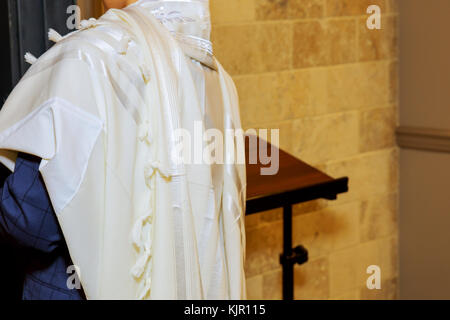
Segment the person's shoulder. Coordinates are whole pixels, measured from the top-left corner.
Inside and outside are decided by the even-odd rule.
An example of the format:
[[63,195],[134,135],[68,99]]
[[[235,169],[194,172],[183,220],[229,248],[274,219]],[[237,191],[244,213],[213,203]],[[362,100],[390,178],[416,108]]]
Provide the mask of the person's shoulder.
[[49,40],[55,43],[37,59],[28,53],[26,58],[32,65],[28,73],[31,74],[36,73],[33,71],[39,72],[47,67],[54,66],[58,64],[63,64],[67,61],[76,60],[89,64],[91,66],[96,65],[100,62],[105,62],[112,63],[114,57],[121,53],[123,45],[121,42],[122,37],[117,38],[110,35],[124,34],[124,32],[115,26],[106,26],[103,24],[97,24],[95,20],[88,20],[88,24],[82,24],[80,29],[74,31],[64,36],[59,35],[56,31],[51,29],[49,32]]
[[105,31],[101,28],[93,25],[90,27],[86,27],[72,32],[63,37],[58,36],[52,40],[56,43],[41,57],[52,57],[63,54],[65,55],[69,55],[74,53],[78,53],[78,57],[80,53],[92,53],[98,51],[98,53],[106,53],[101,45],[101,41],[105,38]]
[[89,30],[76,30],[62,37],[57,31],[50,29],[49,32],[49,40],[53,42],[52,46],[48,49],[39,57],[34,57],[32,53],[27,53],[25,57],[26,61],[32,65],[28,73],[32,72],[34,70],[41,69],[47,65],[51,66],[64,61],[67,59],[76,58],[80,58],[85,53],[90,53],[88,39]]

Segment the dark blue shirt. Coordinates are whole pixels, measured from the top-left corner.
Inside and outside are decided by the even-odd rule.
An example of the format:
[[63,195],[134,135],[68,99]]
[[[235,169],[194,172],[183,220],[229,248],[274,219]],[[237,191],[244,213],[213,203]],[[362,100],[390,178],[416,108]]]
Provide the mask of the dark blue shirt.
[[67,272],[72,263],[57,218],[53,209],[43,180],[39,171],[40,159],[29,155],[19,154],[16,164],[14,173],[9,174],[0,189],[0,241],[5,245],[12,248],[13,252],[20,258],[20,262],[23,272],[23,284],[22,299],[27,300],[79,300],[84,298],[81,290],[69,289],[67,283],[72,274]]

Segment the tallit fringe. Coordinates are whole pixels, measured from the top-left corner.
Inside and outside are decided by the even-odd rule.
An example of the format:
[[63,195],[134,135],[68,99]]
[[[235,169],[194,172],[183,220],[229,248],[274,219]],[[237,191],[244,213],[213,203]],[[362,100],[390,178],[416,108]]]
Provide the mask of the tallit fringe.
[[159,161],[152,161],[145,166],[145,175],[147,179],[150,179],[154,174],[158,172],[165,178],[169,178],[170,176],[164,169]]
[[[151,275],[152,245],[153,223],[153,213],[151,209],[148,214],[138,219],[133,228],[131,236],[133,245],[138,248],[139,256],[137,261],[130,271],[133,277],[137,280],[141,278],[147,270]],[[145,180],[148,188],[152,190],[152,179],[157,172],[168,179],[169,175],[165,171],[159,161],[150,161],[144,168]],[[151,278],[146,276],[144,287],[142,291],[137,299],[142,300],[146,298],[150,292],[151,288]],[[144,125],[139,128],[139,135],[140,139],[147,139],[149,135],[148,126]],[[149,239],[143,240],[143,234],[146,224],[149,224]]]
[[[149,268],[149,272],[151,272],[152,246],[152,237],[153,229],[151,224],[153,215],[151,213],[147,215],[142,217],[137,220],[134,227],[132,231],[132,241],[134,245],[138,248],[139,256],[135,265],[130,270],[131,274],[136,280],[140,279],[143,275],[147,268]],[[138,299],[142,300],[149,294],[151,287],[150,278],[146,278],[144,287],[143,291],[139,294]],[[150,223],[149,234],[149,240],[144,241],[142,236],[146,223]]]
[[132,232],[132,240],[133,244],[140,248],[143,246],[142,237],[142,230],[146,222],[150,223],[151,225],[152,221],[152,216],[150,213],[149,215],[139,218],[136,222]]
[[35,56],[28,52],[24,55],[24,57],[25,61],[29,64],[32,65],[38,60]]
[[[138,281],[144,281],[143,287],[137,296],[139,300],[143,300],[150,294],[151,288],[152,256],[153,216],[153,211],[151,208],[145,210],[149,213],[137,219],[132,230],[131,237],[133,245],[136,247],[139,254],[135,264],[130,271],[131,275]],[[148,188],[151,190],[154,183],[154,175],[158,172],[162,175],[164,171],[159,161],[149,161],[144,167],[145,182]],[[149,129],[148,122],[146,122],[139,127],[138,138],[143,142],[149,140]],[[145,236],[143,232],[149,232]],[[152,201],[151,198],[147,201]]]
[[150,292],[151,288],[151,278],[149,278],[145,280],[145,285],[143,290],[141,294],[138,298],[140,300],[144,300]]
[[96,19],[95,18],[91,18],[87,20],[82,20],[80,23],[79,30],[89,29],[90,28],[94,28],[96,27],[98,23]]
[[63,39],[63,36],[62,36],[55,30],[51,28],[50,28],[48,32],[48,39],[53,42],[56,43],[57,43]]
[[143,79],[146,85],[147,84],[150,82],[151,77],[149,69],[146,66],[142,65],[141,64],[140,68]]
[[152,138],[150,135],[148,124],[149,123],[144,123],[139,126],[138,133],[138,137],[141,142],[145,142],[150,145],[151,143],[152,145]]
[[138,258],[138,260],[131,270],[131,273],[134,278],[139,279],[143,274],[147,265],[147,263],[151,257],[151,252],[146,250],[145,250],[143,254]]
[[128,36],[123,36],[119,44],[119,51],[118,49],[119,54],[125,55],[126,54],[128,50],[129,44],[131,40]]

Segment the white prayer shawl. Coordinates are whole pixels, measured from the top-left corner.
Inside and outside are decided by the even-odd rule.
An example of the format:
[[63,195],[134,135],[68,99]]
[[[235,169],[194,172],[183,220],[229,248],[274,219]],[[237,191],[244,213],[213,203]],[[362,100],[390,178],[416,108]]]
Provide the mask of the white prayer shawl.
[[[43,159],[40,169],[70,252],[88,299],[246,299],[244,267],[245,247],[244,214],[246,181],[244,164],[211,165],[205,164],[192,165],[176,162],[173,156],[180,139],[175,133],[180,127],[194,135],[196,120],[204,127],[211,127],[205,115],[205,94],[200,84],[216,77],[217,96],[206,111],[209,118],[219,119],[219,130],[240,129],[237,93],[232,80],[215,59],[206,51],[179,41],[145,6],[156,1],[142,0],[123,10],[111,10],[97,21],[84,22],[83,29],[65,37],[39,59],[29,70],[11,94],[0,113],[0,160],[12,170],[17,152],[33,154]],[[224,154],[235,154],[242,157],[244,152],[242,137],[237,138],[235,144],[230,144],[225,134]],[[198,60],[219,70],[213,71],[190,59],[197,54]]]

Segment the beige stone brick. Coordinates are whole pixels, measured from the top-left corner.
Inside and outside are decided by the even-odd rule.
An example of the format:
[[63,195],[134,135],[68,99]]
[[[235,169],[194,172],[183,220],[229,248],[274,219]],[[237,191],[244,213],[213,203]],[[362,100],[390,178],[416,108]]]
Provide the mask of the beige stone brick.
[[255,20],[255,2],[260,0],[211,0],[210,3],[211,19],[213,25],[223,23],[233,23],[251,21]]
[[311,115],[319,115],[328,113],[328,82],[329,73],[327,68],[314,68],[306,70],[307,74],[299,72],[300,76],[308,82],[308,87],[307,85],[308,93],[307,95],[308,99],[308,105],[310,107],[305,109],[305,106],[300,105],[296,104],[297,108],[294,108],[293,114],[295,118]]
[[258,214],[253,214],[251,215],[247,215],[245,218],[245,226],[246,230],[250,230],[250,229],[258,227],[260,220],[260,215]]
[[351,109],[359,109],[367,107],[380,107],[385,106],[389,103],[390,97],[389,80],[390,64],[383,61],[381,62],[371,62],[354,64],[332,67],[328,69],[327,83],[328,99],[328,108],[329,112],[336,112]]
[[398,235],[388,238],[384,238],[377,241],[382,241],[382,248],[388,248],[385,258],[385,263],[386,267],[383,280],[394,278],[399,276],[399,254],[398,249],[399,251]]
[[279,209],[268,210],[270,211],[263,212],[259,214],[261,223],[270,223],[279,221],[283,219],[283,209],[281,208],[277,208]]
[[293,57],[294,63],[294,67],[298,68],[325,65],[329,64],[329,52],[326,48],[328,45],[327,40],[328,42],[327,36],[326,23],[319,21],[306,21],[297,23],[294,26],[294,53]]
[[319,211],[327,207],[329,202],[328,200],[323,199],[319,199],[317,200],[311,201],[294,205],[293,208],[293,216],[302,215],[300,214],[310,213],[315,211]]
[[319,259],[310,260],[308,263],[301,266],[296,266],[294,270],[294,296],[296,300],[323,300],[329,298],[329,266],[327,258],[317,258]]
[[381,282],[381,289],[373,289],[371,290],[367,288],[367,286],[360,288],[360,294],[361,300],[394,300],[398,298],[398,282],[397,278],[386,280]]
[[330,296],[334,297],[338,297],[346,293],[362,286],[358,284],[358,265],[357,260],[359,259],[358,254],[358,247],[353,247],[348,249],[332,253],[329,258],[329,263],[330,273],[329,277],[330,285]]
[[[291,145],[292,141],[292,121],[287,121],[285,122],[275,123],[271,123],[263,125],[244,126],[245,130],[251,129],[256,131],[257,135],[258,135],[263,139],[284,150],[290,153],[292,149]],[[274,136],[276,132],[272,130],[278,130],[279,137],[277,141],[272,139],[272,133]],[[265,137],[262,130],[266,129],[267,136]]]
[[302,68],[306,67],[348,63],[357,61],[356,48],[356,20],[352,19],[346,19],[344,20],[325,20],[302,21],[294,24],[294,49],[293,62],[295,68]]
[[348,291],[339,295],[340,296],[331,297],[330,300],[360,300],[360,290],[358,289],[354,289],[349,291]]
[[387,4],[388,10],[389,12],[394,13],[398,13],[399,9],[399,1],[401,0],[386,0],[388,5]]
[[333,207],[328,207],[320,211],[296,216],[293,220],[293,239],[294,245],[304,245],[308,250],[311,258],[323,256],[340,249],[352,246],[357,245],[359,241],[359,220],[360,204],[356,202],[341,205],[337,205]]
[[273,271],[269,272],[263,274],[263,291],[264,289],[263,298],[265,300],[282,300],[282,269],[278,269]]
[[361,152],[364,152],[393,147],[396,145],[396,138],[395,133],[397,120],[396,115],[396,109],[391,107],[384,108],[365,110],[361,112],[359,140],[359,148]]
[[367,15],[367,8],[371,5],[376,5],[380,6],[381,12],[387,12],[386,0],[326,0],[326,12],[328,16],[348,16],[363,15]]
[[348,112],[328,115],[318,117],[304,118],[293,121],[292,128],[292,132],[295,133],[295,140],[293,141],[294,155],[298,157],[304,161],[313,165],[336,159],[348,157],[358,153],[359,137],[359,116],[358,112]]
[[[299,105],[307,105],[307,101],[308,95],[306,85],[301,77],[289,72],[290,73],[274,73],[245,76],[236,78],[235,81],[240,100],[240,106],[242,122],[248,125],[260,123],[267,123],[288,120],[292,118],[293,113],[293,109],[296,103]],[[302,95],[298,92],[306,92]]]
[[283,121],[304,116],[322,114],[326,113],[326,70],[318,69],[312,70],[299,70],[286,72],[239,76],[234,78],[240,99],[241,120],[246,125],[258,124]]
[[257,0],[256,5],[256,15],[258,19],[264,20],[275,19],[273,20],[288,19],[321,18],[324,14],[324,0]]
[[358,266],[357,273],[358,276],[356,285],[363,287],[367,287],[366,283],[371,274],[367,274],[367,268],[372,265],[380,266],[382,284],[385,281],[391,280],[397,277],[397,246],[396,237],[391,238],[385,238],[360,244],[358,248],[358,259],[355,264]]
[[397,232],[397,224],[398,194],[392,194],[390,195],[377,196],[367,200],[363,201],[361,206],[360,221],[360,234],[362,242],[373,240],[379,238],[395,235]]
[[256,275],[258,276],[251,277],[246,279],[247,291],[247,298],[250,300],[262,300],[264,291],[263,288],[263,276],[261,275]]
[[339,196],[338,202],[346,202],[346,201],[367,199],[378,194],[390,194],[398,191],[398,167],[397,163],[398,153],[396,149],[385,150],[359,155],[355,157],[340,161],[331,162],[327,164],[326,173],[336,178],[345,176],[349,176],[349,192]]
[[233,75],[265,72],[285,70],[290,68],[292,63],[292,25],[289,23],[265,23],[261,24],[220,25],[213,28],[212,36],[215,53],[219,60],[228,72]]
[[381,278],[383,282],[397,277],[398,271],[397,237],[389,237],[363,243],[358,247],[359,255],[357,262],[359,266],[358,271],[358,282],[365,287],[367,279],[371,275],[366,272],[368,266],[375,265],[379,266],[381,270]]
[[335,252],[330,255],[330,296],[340,296],[356,288],[361,288],[365,286],[370,274],[367,274],[367,268],[372,265],[376,265],[380,267],[381,271],[381,277],[382,281],[393,279],[397,277],[397,249],[396,238],[386,238],[367,242],[351,248]]
[[292,115],[291,119],[296,119],[301,117],[326,114],[327,112],[327,72],[325,68],[314,68],[310,69],[296,70],[285,76],[288,78],[285,81],[289,84],[290,100],[287,101],[291,108],[290,114]]
[[274,223],[261,225],[259,228],[248,230],[246,234],[246,276],[251,277],[262,274],[262,273],[276,269],[279,267],[279,255],[282,251],[282,226],[281,222],[276,222]]
[[389,64],[389,102],[398,105],[399,103],[399,66],[397,61],[391,61]]
[[359,19],[358,24],[359,31],[358,34],[358,59],[361,61],[365,61],[395,58],[398,54],[397,23],[397,16],[386,16],[382,15],[381,20],[381,29],[368,29],[366,25],[366,18]]
[[343,20],[328,20],[328,34],[327,34],[329,43],[328,50],[329,50],[330,64],[334,65],[339,64],[349,63],[357,61],[357,53],[356,49],[357,39],[356,31],[357,27],[357,20],[349,19]]

